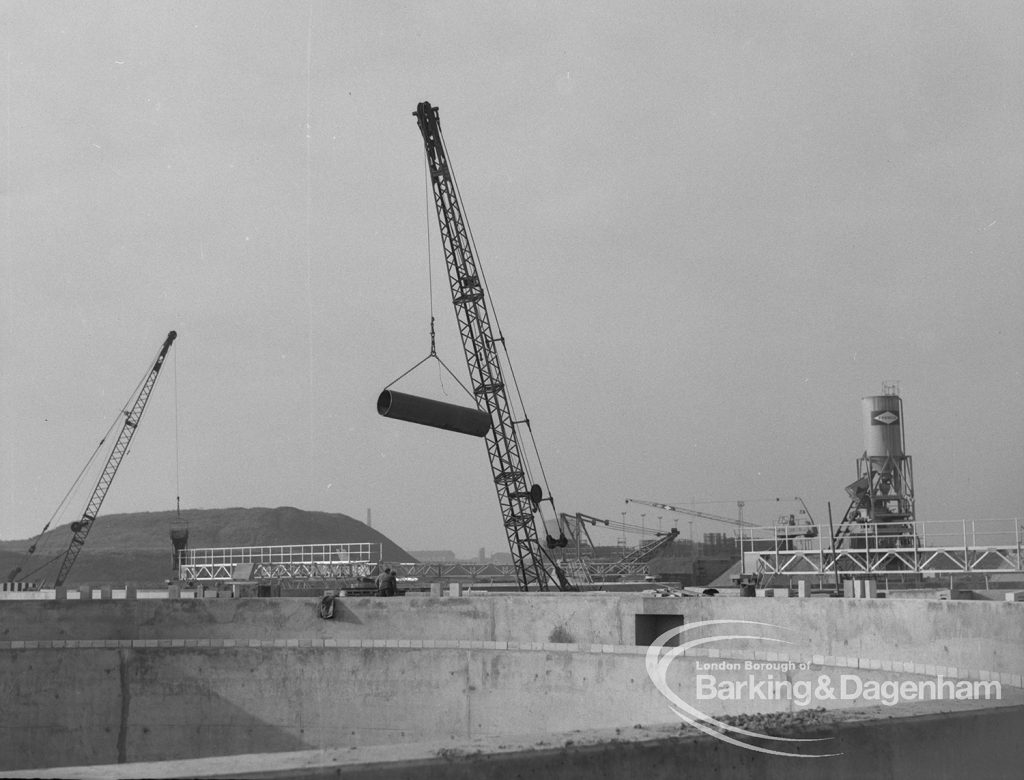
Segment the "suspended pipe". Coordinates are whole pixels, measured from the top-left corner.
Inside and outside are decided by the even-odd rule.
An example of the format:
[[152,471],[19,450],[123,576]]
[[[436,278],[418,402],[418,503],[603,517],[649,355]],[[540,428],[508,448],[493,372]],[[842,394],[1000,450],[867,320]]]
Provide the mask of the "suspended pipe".
[[473,408],[465,407],[384,389],[377,398],[377,411],[382,416],[479,437],[485,436],[490,429],[491,419],[489,413]]

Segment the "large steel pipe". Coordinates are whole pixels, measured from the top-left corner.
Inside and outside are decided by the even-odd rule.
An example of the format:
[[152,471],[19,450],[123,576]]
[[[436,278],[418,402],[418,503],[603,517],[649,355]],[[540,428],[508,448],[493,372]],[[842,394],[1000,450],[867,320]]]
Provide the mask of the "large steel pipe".
[[487,412],[384,389],[380,394],[377,401],[377,412],[383,416],[480,437],[486,436],[491,424],[491,418]]

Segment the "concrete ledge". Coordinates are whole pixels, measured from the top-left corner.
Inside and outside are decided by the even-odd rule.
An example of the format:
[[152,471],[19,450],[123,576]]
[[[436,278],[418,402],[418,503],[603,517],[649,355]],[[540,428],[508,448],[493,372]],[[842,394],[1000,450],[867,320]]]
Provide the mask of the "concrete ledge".
[[[650,780],[679,780],[681,767],[699,767],[701,777],[729,777],[738,780],[816,780],[823,776],[836,780],[870,777],[971,777],[983,772],[986,777],[1019,777],[1019,735],[1024,728],[1024,705],[913,716],[836,719],[800,736],[824,737],[833,757],[808,760],[766,755],[725,744],[711,737],[676,728],[635,728],[627,730],[549,734],[529,740],[507,738],[461,742],[440,741],[395,745],[236,755],[174,761],[66,767],[31,770],[33,778],[77,777],[83,780],[192,777],[197,778],[344,778],[348,780],[395,780],[413,777],[468,780],[513,777],[543,777],[555,780],[585,780],[637,776]],[[24,772],[0,772],[0,779],[23,777]],[[786,748],[798,752],[814,752],[805,746]]]
[[[648,646],[599,644],[487,642],[476,640],[414,640],[402,639],[380,640],[353,640],[278,638],[250,639],[239,644],[233,640],[188,639],[27,640],[0,641],[0,651],[23,651],[44,649],[75,650],[130,648],[139,649],[179,649],[190,651],[199,648],[236,648],[291,650],[300,649],[312,650],[366,648],[406,652],[439,650],[533,652],[546,654],[644,656],[648,653]],[[1024,688],[1024,675],[1011,672],[974,669],[873,658],[813,655],[807,659],[785,652],[757,651],[752,658],[730,654],[719,649],[692,648],[683,655],[688,658],[709,658],[735,661],[741,663],[750,660],[763,663],[805,663],[822,668],[845,668],[869,671],[898,673],[976,681],[998,681],[1001,685],[1013,688]]]

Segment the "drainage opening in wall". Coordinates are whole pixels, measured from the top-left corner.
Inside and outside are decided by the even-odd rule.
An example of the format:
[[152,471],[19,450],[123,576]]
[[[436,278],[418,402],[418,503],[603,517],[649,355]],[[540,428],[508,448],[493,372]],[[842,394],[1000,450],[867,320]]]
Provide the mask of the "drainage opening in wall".
[[[655,615],[643,614],[636,614],[635,619],[635,628],[636,646],[648,646],[659,636],[666,631],[684,625],[684,616],[676,614],[659,614]],[[673,637],[665,645],[672,647],[678,646],[678,635]]]

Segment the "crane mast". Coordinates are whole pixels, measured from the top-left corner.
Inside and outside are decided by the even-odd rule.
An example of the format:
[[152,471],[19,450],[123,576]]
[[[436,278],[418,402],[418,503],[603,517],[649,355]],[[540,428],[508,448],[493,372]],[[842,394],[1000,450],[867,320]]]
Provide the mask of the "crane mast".
[[73,537],[66,552],[55,581],[55,586],[61,586],[69,573],[89,533],[120,464],[128,449],[129,444],[138,426],[164,360],[177,334],[172,330],[164,342],[130,409],[125,412],[125,420],[116,442],[106,462],[81,519],[71,524]]
[[521,456],[521,449],[485,301],[485,293],[462,212],[461,201],[450,168],[440,128],[438,110],[425,101],[417,106],[415,114],[423,138],[452,297],[473,391],[479,407],[490,413],[492,424],[485,440],[506,534],[521,590],[548,590],[549,577],[544,565],[534,518],[534,507],[538,497],[531,494]]

